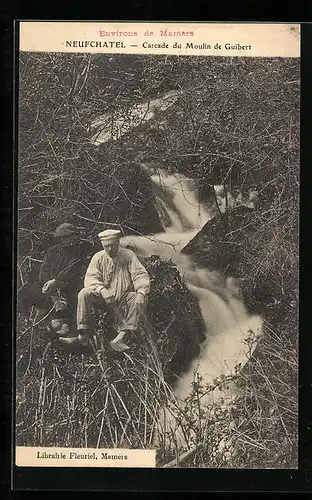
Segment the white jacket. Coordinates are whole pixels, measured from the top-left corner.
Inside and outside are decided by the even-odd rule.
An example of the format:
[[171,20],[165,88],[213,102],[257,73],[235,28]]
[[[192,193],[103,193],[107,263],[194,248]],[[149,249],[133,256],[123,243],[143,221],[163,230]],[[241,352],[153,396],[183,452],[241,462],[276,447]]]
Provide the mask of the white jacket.
[[84,283],[85,288],[90,288],[97,295],[105,295],[104,289],[108,296],[113,296],[116,302],[120,301],[125,294],[130,291],[135,291],[147,295],[150,290],[150,278],[145,268],[141,263],[133,251],[125,248],[119,248],[116,258],[109,257],[105,250],[99,251],[92,257],[85,276]]

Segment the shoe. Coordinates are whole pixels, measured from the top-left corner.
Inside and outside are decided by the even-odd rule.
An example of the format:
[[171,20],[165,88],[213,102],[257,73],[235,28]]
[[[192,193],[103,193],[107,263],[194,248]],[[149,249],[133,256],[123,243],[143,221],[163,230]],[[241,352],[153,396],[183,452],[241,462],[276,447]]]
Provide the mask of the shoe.
[[128,350],[130,347],[123,342],[122,340],[126,333],[127,332],[120,332],[110,343],[111,348],[115,350],[115,351],[122,352]]
[[62,336],[66,336],[68,335],[70,330],[69,329],[69,325],[67,323],[63,323],[61,327],[62,328],[56,331],[57,335]]
[[51,322],[51,328],[55,331],[59,330],[60,329],[62,325],[62,321],[59,319],[52,319]]
[[78,341],[77,337],[59,337],[59,341],[62,343],[69,345],[71,345],[77,343]]
[[78,342],[83,346],[88,346],[89,344],[89,334],[83,330],[78,333]]
[[130,347],[121,341],[119,341],[115,343],[112,340],[110,343],[111,348],[116,351],[119,352],[123,352],[129,349],[130,349]]

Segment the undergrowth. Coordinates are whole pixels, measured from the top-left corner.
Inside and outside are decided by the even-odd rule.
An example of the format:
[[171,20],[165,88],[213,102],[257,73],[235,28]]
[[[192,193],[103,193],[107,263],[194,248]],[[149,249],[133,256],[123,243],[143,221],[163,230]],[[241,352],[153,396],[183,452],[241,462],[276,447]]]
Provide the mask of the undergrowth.
[[[113,353],[108,346],[109,337],[100,320],[97,333],[88,352],[70,351],[50,339],[43,323],[31,317],[19,324],[21,332],[17,343],[16,444],[26,446],[49,446],[125,448],[157,448],[157,466],[162,467],[257,468],[295,468],[297,464],[297,350],[282,328],[275,332],[267,322],[264,328],[264,335],[253,352],[253,333],[245,340],[250,346],[250,359],[242,370],[237,366],[233,374],[220,377],[208,385],[195,373],[189,396],[185,401],[177,401],[170,380],[170,362],[175,353],[180,326],[184,322],[181,301],[189,297],[182,280],[170,280],[170,286],[180,291],[180,304],[176,303],[167,319],[167,324],[156,330],[157,318],[146,324],[139,337],[135,339],[129,353]],[[153,287],[154,299],[166,286],[169,269],[176,273],[176,267],[153,258],[150,262],[150,273],[152,266],[162,268],[163,276]],[[164,427],[161,417],[164,408],[175,426]],[[196,302],[194,302],[193,316],[196,311]],[[292,322],[295,328],[295,316]]]

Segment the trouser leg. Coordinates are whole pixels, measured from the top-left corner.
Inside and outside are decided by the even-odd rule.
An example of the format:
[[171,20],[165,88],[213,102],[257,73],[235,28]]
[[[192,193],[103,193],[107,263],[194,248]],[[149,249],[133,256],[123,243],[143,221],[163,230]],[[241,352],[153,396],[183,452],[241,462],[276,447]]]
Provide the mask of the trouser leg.
[[119,334],[110,342],[111,347],[117,351],[125,351],[130,348],[125,342],[129,337],[130,332],[136,332],[140,326],[145,313],[145,306],[136,304],[136,292],[130,292],[125,295],[119,303],[114,307],[116,320],[115,323],[115,328]]
[[70,306],[68,297],[61,290],[57,290],[55,294],[51,295],[50,298],[54,307],[54,311],[52,315],[51,324],[52,329],[58,333],[62,333],[67,334],[69,332],[70,312]]
[[60,289],[58,292],[50,296],[52,302],[54,306],[55,311],[53,315],[55,319],[61,318],[59,319],[68,319],[70,314],[69,302],[67,297]]
[[84,287],[78,294],[77,307],[77,330],[90,330],[92,326],[91,323],[91,318],[92,308],[98,305],[102,308],[105,304],[104,300],[100,297],[95,296],[91,290]]
[[145,312],[145,309],[143,305],[139,306],[136,303],[136,292],[128,292],[116,306],[114,307],[115,311],[116,320],[115,321],[115,327],[117,331],[134,331],[138,330]]
[[22,289],[18,291],[18,309],[25,314],[29,313],[29,310],[33,307],[42,313],[43,315],[47,313],[51,307],[51,303],[49,299],[46,295],[42,294],[42,285],[39,283],[32,283],[27,285],[25,285]]

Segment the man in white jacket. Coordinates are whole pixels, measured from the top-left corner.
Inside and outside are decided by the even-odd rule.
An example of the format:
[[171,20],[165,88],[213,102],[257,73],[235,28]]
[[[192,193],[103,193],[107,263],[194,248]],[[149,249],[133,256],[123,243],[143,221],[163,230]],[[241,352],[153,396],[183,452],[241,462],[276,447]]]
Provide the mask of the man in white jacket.
[[106,230],[98,234],[104,249],[96,253],[91,260],[84,279],[84,288],[78,293],[77,321],[78,339],[83,345],[87,345],[91,328],[90,322],[92,307],[100,304],[112,308],[115,316],[114,327],[118,334],[110,343],[111,347],[118,351],[123,351],[129,348],[123,341],[128,332],[137,330],[143,313],[145,309],[150,288],[150,281],[148,273],[133,251],[119,247],[121,232],[116,230]]

